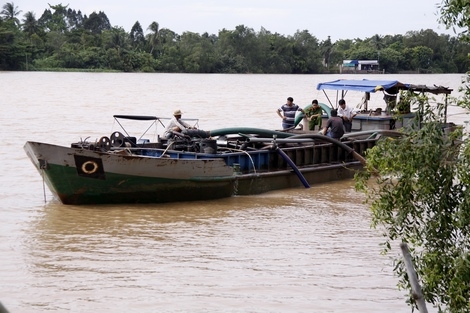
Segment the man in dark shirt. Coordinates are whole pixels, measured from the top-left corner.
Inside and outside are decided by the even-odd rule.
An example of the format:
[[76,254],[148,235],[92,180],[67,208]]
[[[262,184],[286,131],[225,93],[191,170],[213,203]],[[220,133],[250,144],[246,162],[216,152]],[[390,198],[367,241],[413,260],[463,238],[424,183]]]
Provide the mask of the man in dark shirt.
[[337,111],[338,110],[335,109],[331,110],[331,116],[328,120],[326,125],[321,132],[322,134],[338,140],[344,135],[344,129],[343,122],[342,118],[337,116]]
[[[305,111],[297,105],[293,103],[293,99],[292,97],[288,97],[287,99],[287,103],[283,105],[276,111],[278,115],[283,121],[282,120],[282,125],[283,129],[289,129],[294,127],[295,125],[295,116],[297,111],[302,111],[300,112],[305,113]],[[280,113],[283,112],[283,115]]]

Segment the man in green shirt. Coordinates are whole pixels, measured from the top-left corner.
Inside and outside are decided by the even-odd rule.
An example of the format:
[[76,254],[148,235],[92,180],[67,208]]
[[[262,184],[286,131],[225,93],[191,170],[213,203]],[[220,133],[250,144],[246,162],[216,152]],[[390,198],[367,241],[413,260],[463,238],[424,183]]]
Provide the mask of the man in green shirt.
[[316,99],[312,101],[312,106],[304,112],[309,122],[309,130],[311,131],[315,130],[315,125],[319,125],[318,126],[321,131],[322,121],[322,109],[319,105],[317,100]]

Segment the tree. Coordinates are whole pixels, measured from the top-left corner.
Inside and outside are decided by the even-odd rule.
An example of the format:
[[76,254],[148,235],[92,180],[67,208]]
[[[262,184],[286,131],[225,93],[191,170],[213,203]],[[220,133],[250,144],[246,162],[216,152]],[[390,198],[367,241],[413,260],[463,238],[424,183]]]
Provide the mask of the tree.
[[[157,55],[156,60],[156,70],[160,71],[169,72],[178,72],[182,71],[182,67],[180,53],[178,45],[179,35],[173,31],[167,28],[163,28],[158,30],[158,43],[155,47],[156,50],[153,50],[153,56]],[[150,34],[148,38],[151,39]]]
[[[367,194],[367,199],[372,211],[372,226],[382,229],[385,240],[383,244],[385,254],[391,252],[396,241],[401,241],[410,245],[416,271],[421,282],[424,297],[426,301],[435,305],[443,312],[470,312],[470,246],[470,176],[468,172],[470,161],[470,147],[467,140],[460,146],[457,140],[462,134],[460,129],[447,134],[442,127],[445,106],[441,102],[434,111],[428,98],[422,95],[409,94],[404,100],[421,109],[414,123],[403,131],[403,137],[393,140],[383,139],[367,153],[367,171],[356,176],[356,187]],[[395,270],[399,278],[399,287],[410,291],[409,303],[415,305],[410,288],[410,283],[403,261],[399,258]]]
[[326,40],[320,43],[320,48],[321,54],[323,58],[323,64],[326,68],[328,71],[330,67],[330,57],[333,50],[334,46],[331,41],[330,36],[328,36]]
[[52,13],[50,9],[45,9],[43,13],[40,18],[39,17],[38,23],[45,31],[50,30],[52,26],[50,25],[52,22]]
[[179,47],[179,51],[181,58],[184,72],[195,73],[214,73],[215,53],[213,38],[206,33],[201,36],[199,34],[190,32],[185,32],[180,36]]
[[359,60],[373,60],[378,58],[378,52],[375,48],[368,45],[362,45],[358,48],[353,50],[350,50],[349,55],[348,53],[350,59]]
[[395,73],[399,71],[399,64],[401,63],[402,55],[402,54],[390,48],[386,48],[380,51],[380,65],[381,69],[383,69],[388,73]]
[[62,32],[56,31],[51,31],[47,33],[46,38],[46,42],[45,44],[46,48],[50,54],[56,54],[60,52],[62,45],[66,43],[66,37]]
[[0,70],[18,70],[22,69],[25,58],[25,45],[21,41],[21,32],[11,20],[7,21],[2,21],[0,18]]
[[38,34],[41,30],[33,12],[29,11],[24,16],[22,28],[24,33],[26,33],[29,40],[29,45],[27,46],[26,59],[26,70],[29,70],[29,63],[36,55],[39,49],[43,47],[43,41]]
[[62,4],[56,5],[49,5],[50,9],[53,9],[54,11],[52,14],[50,10],[46,10],[40,20],[44,18],[44,22],[46,26],[49,30],[64,33],[68,29],[67,25],[66,14],[67,10],[67,6],[63,6]]
[[433,55],[433,51],[431,48],[424,46],[417,46],[413,48],[412,49],[412,56],[413,54],[412,64],[415,69],[428,69],[431,65]]
[[122,28],[118,27],[114,27],[110,30],[103,31],[102,36],[102,43],[103,47],[106,51],[108,58],[108,63],[110,68],[127,72],[132,71],[136,69],[129,55],[131,51],[131,44],[129,34],[125,32]]
[[0,14],[3,15],[3,19],[7,21],[11,21],[15,23],[18,27],[20,24],[20,22],[18,18],[17,17],[22,11],[17,9],[19,8],[13,4],[15,3],[12,2],[10,3],[6,3],[3,7],[2,12],[1,10]]
[[384,37],[381,36],[377,34],[372,37],[368,39],[369,44],[374,48],[377,50],[379,50],[385,47],[384,41]]
[[253,30],[245,27],[244,25],[238,25],[234,31],[223,29],[219,32],[219,39],[217,43],[218,62],[216,65],[216,71],[220,73],[246,73],[250,70],[247,63],[251,63],[251,59],[249,54],[245,55],[244,53],[247,48],[247,42],[252,40],[253,34]]
[[155,51],[157,51],[158,46],[160,42],[160,32],[159,25],[158,23],[154,21],[149,25],[148,30],[152,31],[151,32],[148,36],[148,38],[149,44],[151,48],[150,52],[151,54]]
[[133,46],[137,48],[138,47],[143,47],[143,46],[145,43],[145,37],[141,25],[137,20],[136,22],[131,29],[130,34],[130,39],[131,41]]
[[[438,7],[440,14],[440,22],[445,25],[447,29],[452,28],[459,36],[463,40],[470,41],[470,8],[468,4],[468,1],[442,0],[440,5]],[[461,29],[457,31],[455,27]]]
[[320,50],[320,46],[317,38],[311,35],[307,29],[302,31],[297,31],[292,38],[293,42],[293,52],[294,56],[293,73],[307,74],[320,73],[323,71],[322,65],[322,56]]
[[[411,48],[415,51],[414,54],[416,54],[416,47],[422,47],[418,49],[424,50],[422,48],[430,49],[431,53],[429,60],[428,58],[429,64],[423,67],[423,62],[418,60],[413,61],[415,64],[420,63],[422,64],[416,66],[419,68],[436,69],[435,71],[439,72],[441,67],[452,57],[448,48],[450,44],[449,41],[449,36],[443,34],[439,35],[429,28],[425,30],[417,31],[411,31],[407,32],[403,38],[403,42],[405,47]],[[427,51],[426,54],[425,58],[427,58]]]
[[[445,131],[449,124],[444,124],[445,105],[439,102],[433,110],[429,97],[409,93],[400,100],[420,109],[413,124],[403,129],[403,136],[399,139],[379,141],[376,146],[368,151],[366,170],[356,175],[356,187],[367,194],[367,202],[371,206],[373,226],[382,229],[385,240],[383,244],[385,254],[392,251],[392,245],[397,241],[406,242],[411,248],[413,262],[422,285],[422,289],[425,300],[436,306],[440,312],[470,312],[470,174],[468,170],[470,163],[470,135],[460,128]],[[469,40],[468,33],[470,29],[470,12],[467,1],[443,0],[440,7],[443,21],[449,27],[455,25],[465,28],[461,35],[463,39]],[[415,301],[411,293],[410,280],[405,270],[403,261],[399,259],[395,268],[399,278],[399,287],[407,289],[410,293],[409,301],[415,309]],[[467,75],[462,88],[463,96],[456,100],[457,104],[470,110],[470,76]],[[414,51],[412,47],[409,51],[429,56],[428,48]]]
[[80,9],[77,13],[76,11],[69,8],[66,13],[66,19],[69,29],[72,30],[80,28],[83,26],[84,18],[82,15]]
[[95,34],[99,34],[103,31],[111,29],[111,25],[108,18],[105,13],[100,11],[99,13],[93,12],[89,17],[85,19],[83,27],[88,30]]
[[233,31],[224,29],[219,32],[219,38],[217,48],[219,55],[219,61],[221,61],[225,68],[221,72],[234,73],[261,72],[258,65],[262,60],[257,61],[260,54],[260,48],[256,39],[256,34],[252,28],[249,28],[243,25],[237,25]]
[[[320,43],[308,30],[298,31],[290,37],[268,31],[262,27],[258,33],[244,25],[238,25],[232,30],[223,29],[216,35],[191,33],[180,35],[153,22],[148,27],[149,33],[144,35],[140,23],[136,22],[126,35],[130,40],[126,46],[115,45],[118,49],[108,54],[114,60],[119,60],[119,68],[138,68],[145,63],[146,71],[156,70],[174,72],[256,73],[335,73],[344,59],[379,59],[380,67],[390,73],[406,70],[415,70],[419,67],[431,72],[444,73],[466,72],[470,60],[466,57],[470,50],[470,44],[448,35],[439,35],[430,29],[408,32],[404,35],[376,35],[364,39],[360,38],[341,40],[332,43],[330,38]],[[62,55],[69,60],[65,63],[81,64],[95,68],[97,64],[106,68],[113,62],[104,62],[112,35],[103,33],[112,29],[108,18],[104,12],[93,12],[88,16],[65,5],[49,5],[37,21],[33,12],[26,12],[21,25],[17,17],[20,12],[12,1],[0,8],[0,21],[8,31],[2,33],[5,38],[2,49],[11,51],[8,68],[25,68],[23,64],[34,64],[35,60],[51,58],[40,63],[49,67],[55,64],[64,64],[58,58]],[[77,52],[76,56],[81,55],[80,50],[90,62],[77,62],[61,52],[61,44],[67,43],[67,51]],[[462,5],[453,1],[444,1],[450,6]],[[154,59],[150,63],[146,52],[151,54]],[[464,17],[466,9],[464,5],[460,11]],[[191,47],[187,45],[188,41],[194,42],[195,46]],[[15,41],[9,40],[13,34]],[[95,51],[98,55],[91,57]]]
[[30,37],[34,34],[38,33],[40,29],[38,22],[36,19],[35,15],[33,12],[29,11],[24,16],[23,23],[22,28],[23,26],[23,31],[28,34],[28,37]]

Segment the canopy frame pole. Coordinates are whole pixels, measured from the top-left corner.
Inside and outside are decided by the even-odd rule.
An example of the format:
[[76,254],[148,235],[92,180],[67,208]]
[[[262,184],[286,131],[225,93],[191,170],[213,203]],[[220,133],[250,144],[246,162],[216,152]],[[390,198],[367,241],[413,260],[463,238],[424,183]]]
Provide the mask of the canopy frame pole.
[[445,94],[445,102],[444,117],[444,123],[447,124],[447,117],[448,101],[448,94]]
[[334,108],[332,103],[331,102],[331,101],[328,96],[328,95],[325,90],[322,90],[329,103],[331,108]]

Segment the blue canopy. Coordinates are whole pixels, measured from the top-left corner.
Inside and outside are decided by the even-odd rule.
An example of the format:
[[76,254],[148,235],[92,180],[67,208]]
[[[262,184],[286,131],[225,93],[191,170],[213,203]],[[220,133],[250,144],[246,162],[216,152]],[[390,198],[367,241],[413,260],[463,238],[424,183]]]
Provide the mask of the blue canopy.
[[398,89],[408,89],[410,84],[404,84],[397,81],[380,80],[369,80],[365,79],[361,80],[357,80],[339,79],[331,82],[319,83],[316,90],[349,90],[365,92],[369,92],[373,93],[379,90],[386,90],[394,87]]

